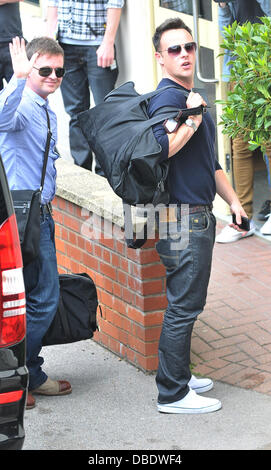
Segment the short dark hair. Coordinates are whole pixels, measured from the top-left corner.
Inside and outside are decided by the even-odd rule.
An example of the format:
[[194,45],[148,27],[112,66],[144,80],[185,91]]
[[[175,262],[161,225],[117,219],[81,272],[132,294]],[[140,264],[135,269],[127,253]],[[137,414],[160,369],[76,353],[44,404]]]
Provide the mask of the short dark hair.
[[161,37],[164,32],[169,30],[176,29],[184,29],[189,32],[192,37],[192,32],[190,28],[179,18],[171,18],[166,20],[161,24],[161,25],[156,28],[153,38],[152,37],[154,47],[156,51],[159,51]]
[[64,58],[64,52],[62,48],[57,41],[51,38],[47,37],[43,36],[45,37],[40,37],[32,39],[28,44],[27,42],[26,51],[28,59],[32,57],[34,53],[39,52],[41,56],[42,55],[62,55]]

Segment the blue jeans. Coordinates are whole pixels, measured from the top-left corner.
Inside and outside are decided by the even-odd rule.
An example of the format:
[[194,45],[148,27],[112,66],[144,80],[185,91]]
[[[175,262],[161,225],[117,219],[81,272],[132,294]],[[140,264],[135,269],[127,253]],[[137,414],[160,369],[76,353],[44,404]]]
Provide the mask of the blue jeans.
[[24,269],[24,278],[26,294],[27,337],[27,365],[29,372],[29,390],[37,388],[47,380],[47,376],[41,367],[44,361],[39,355],[42,347],[42,339],[49,327],[53,319],[58,306],[59,294],[59,284],[56,255],[54,236],[54,222],[50,214],[41,215],[40,251],[38,258],[29,264]]
[[177,217],[176,232],[167,230],[166,238],[160,239],[156,245],[157,251],[166,269],[167,293],[168,306],[164,316],[163,325],[159,343],[159,364],[156,379],[159,394],[158,402],[162,404],[174,402],[183,398],[189,391],[188,383],[191,377],[190,366],[190,359],[191,339],[194,322],[202,311],[205,305],[210,274],[216,222],[215,217],[207,207],[203,211],[188,215],[189,232],[187,229],[189,237],[187,246],[181,247],[181,216],[179,207]]
[[3,79],[5,79],[8,83],[11,78],[13,74],[13,69],[10,54],[8,41],[7,43],[1,43],[0,41],[0,91],[3,87]]
[[[83,167],[91,170],[92,166],[92,154],[87,141],[78,125],[77,114],[90,108],[90,88],[96,105],[102,102],[105,96],[114,88],[118,74],[118,69],[111,70],[111,67],[103,68],[97,66],[97,57],[96,52],[99,46],[81,46],[60,43],[61,46],[64,50],[65,56],[65,68],[66,72],[61,85],[61,89],[65,110],[70,115],[69,132],[70,147],[72,156],[76,164]],[[102,174],[101,167],[96,160],[96,173]]]

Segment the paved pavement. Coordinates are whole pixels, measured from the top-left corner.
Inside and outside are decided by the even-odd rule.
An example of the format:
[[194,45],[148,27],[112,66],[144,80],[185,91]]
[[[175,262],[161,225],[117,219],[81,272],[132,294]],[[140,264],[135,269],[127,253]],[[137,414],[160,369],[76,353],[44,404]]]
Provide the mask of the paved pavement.
[[36,408],[26,411],[25,418],[26,439],[24,449],[29,450],[159,450],[177,451],[186,450],[248,450],[271,449],[271,399],[269,395],[227,384],[220,381],[215,381],[215,388],[205,396],[218,397],[222,402],[224,408],[214,413],[199,415],[170,415],[158,413],[156,409],[156,389],[154,376],[145,374],[89,339],[88,341],[62,346],[44,347],[45,369],[52,378],[66,378],[71,381],[73,388],[72,394],[64,397],[51,397],[37,396]]
[[[228,244],[215,244],[212,272],[206,308],[200,317],[194,329],[192,362],[196,364],[195,371],[201,374],[209,374],[213,379],[218,380],[247,389],[265,393],[271,396],[271,265],[271,237],[264,237],[253,236],[237,242]],[[217,231],[225,224],[218,220]]]
[[213,268],[206,310],[196,324],[192,343],[194,371],[214,378],[215,387],[205,395],[218,398],[222,401],[223,408],[215,413],[200,415],[162,415],[157,412],[155,376],[146,374],[116,356],[91,340],[62,346],[51,346],[43,349],[45,360],[45,369],[52,378],[66,378],[72,382],[73,393],[65,397],[47,397],[37,396],[37,407],[27,411],[25,417],[26,436],[24,450],[108,450],[164,450],[177,452],[183,450],[271,450],[271,332],[270,309],[271,305],[270,270],[271,244],[256,236],[233,244],[215,246]]

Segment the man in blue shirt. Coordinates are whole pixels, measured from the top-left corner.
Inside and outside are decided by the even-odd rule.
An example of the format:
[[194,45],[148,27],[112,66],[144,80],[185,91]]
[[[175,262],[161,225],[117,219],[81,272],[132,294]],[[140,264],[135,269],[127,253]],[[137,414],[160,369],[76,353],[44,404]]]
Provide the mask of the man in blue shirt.
[[[159,364],[156,379],[158,390],[158,411],[168,413],[207,413],[221,409],[220,400],[203,397],[199,394],[209,390],[214,386],[211,379],[198,379],[190,374],[190,352],[192,331],[196,317],[204,310],[211,267],[213,246],[215,238],[215,218],[211,210],[216,191],[230,206],[232,213],[236,215],[237,223],[241,223],[241,216],[247,216],[215,157],[214,145],[215,135],[214,124],[208,112],[202,115],[190,116],[179,128],[171,133],[167,133],[162,123],[153,127],[154,133],[162,148],[162,159],[169,159],[168,187],[170,194],[170,206],[167,210],[166,230],[160,231],[160,239],[155,246],[166,269],[168,306],[165,313],[159,345]],[[191,31],[180,18],[167,20],[156,29],[153,39],[156,58],[161,67],[163,78],[158,87],[173,85],[151,99],[148,111],[150,116],[156,115],[163,106],[171,106],[181,108],[190,108],[207,105],[199,93],[193,93],[196,44],[193,41]],[[189,227],[185,231],[182,226],[184,219],[184,210],[187,214]],[[182,242],[187,238],[187,243]]]
[[49,38],[35,38],[25,47],[24,40],[15,37],[10,45],[10,52],[13,66],[14,74],[10,81],[0,94],[0,150],[11,189],[38,189],[40,185],[43,161],[48,128],[46,110],[49,116],[52,138],[50,144],[44,187],[42,194],[40,224],[41,231],[39,255],[35,260],[24,267],[24,278],[26,293],[27,333],[27,365],[29,372],[29,390],[27,402],[27,408],[35,407],[35,400],[32,393],[36,393],[48,395],[60,395],[70,393],[71,387],[68,381],[52,381],[42,369],[43,358],[39,356],[42,346],[42,339],[48,329],[58,307],[59,291],[59,286],[54,234],[54,223],[51,213],[51,202],[55,194],[56,174],[55,161],[58,157],[55,145],[57,138],[57,125],[55,113],[49,107],[47,97],[60,86],[64,72],[64,55],[62,49],[57,42]]

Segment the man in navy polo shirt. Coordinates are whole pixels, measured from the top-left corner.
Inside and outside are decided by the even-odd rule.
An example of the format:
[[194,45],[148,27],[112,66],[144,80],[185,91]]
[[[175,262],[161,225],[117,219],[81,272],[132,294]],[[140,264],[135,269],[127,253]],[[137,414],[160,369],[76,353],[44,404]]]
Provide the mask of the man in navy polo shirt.
[[[157,250],[166,269],[168,306],[165,313],[159,346],[159,365],[156,380],[158,391],[158,411],[169,413],[205,413],[215,411],[221,408],[221,403],[218,399],[207,398],[200,395],[214,387],[211,379],[198,379],[190,374],[190,353],[192,329],[198,314],[202,312],[205,304],[210,274],[216,222],[211,210],[216,191],[230,206],[231,212],[236,214],[237,223],[241,223],[241,217],[246,215],[235,193],[216,159],[214,150],[215,126],[208,112],[201,115],[191,115],[175,132],[167,133],[162,123],[153,127],[154,133],[162,148],[162,159],[170,158],[168,182],[170,197],[170,206],[176,207],[176,234],[172,230],[172,226],[168,225],[166,236],[161,237],[156,246]],[[157,88],[173,85],[151,99],[148,110],[150,116],[155,115],[163,105],[181,108],[191,108],[206,104],[203,98],[197,93],[193,93],[196,44],[193,41],[191,31],[180,18],[168,19],[156,29],[153,39],[156,58],[161,67],[163,77]],[[188,241],[186,245],[181,243],[182,207],[187,209],[189,222]]]

